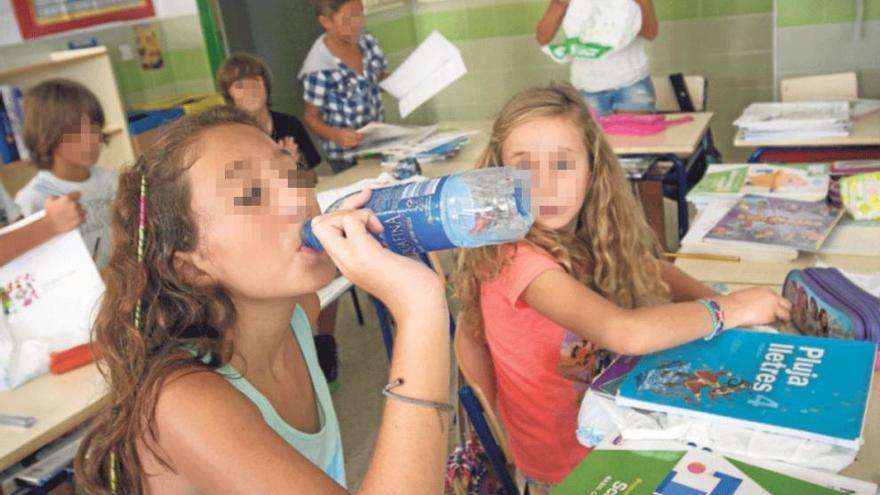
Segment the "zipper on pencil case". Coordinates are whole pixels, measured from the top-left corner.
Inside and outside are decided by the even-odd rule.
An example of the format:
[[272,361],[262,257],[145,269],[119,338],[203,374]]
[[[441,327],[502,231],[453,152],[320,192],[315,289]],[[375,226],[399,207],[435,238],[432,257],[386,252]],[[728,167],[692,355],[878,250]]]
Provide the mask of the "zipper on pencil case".
[[825,269],[826,277],[829,286],[839,294],[845,294],[852,293],[855,300],[847,300],[861,318],[865,325],[862,340],[878,341],[878,332],[880,332],[880,315],[877,314],[880,309],[880,301],[864,291],[836,269],[831,268]]
[[856,307],[857,312],[861,315],[866,324],[864,340],[869,340],[880,344],[880,299],[876,298],[863,290],[856,285],[837,270],[829,269],[834,271],[830,278],[837,282],[835,286],[845,290],[846,287],[850,287],[858,300],[853,303]]

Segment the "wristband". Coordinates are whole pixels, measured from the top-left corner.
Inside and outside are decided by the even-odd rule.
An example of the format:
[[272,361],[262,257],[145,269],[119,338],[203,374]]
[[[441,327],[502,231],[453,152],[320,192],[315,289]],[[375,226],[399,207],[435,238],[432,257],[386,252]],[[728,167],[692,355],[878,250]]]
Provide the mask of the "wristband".
[[696,301],[704,306],[709,312],[712,322],[712,331],[704,337],[704,341],[709,341],[715,338],[724,328],[724,315],[719,304],[715,300],[703,298]]

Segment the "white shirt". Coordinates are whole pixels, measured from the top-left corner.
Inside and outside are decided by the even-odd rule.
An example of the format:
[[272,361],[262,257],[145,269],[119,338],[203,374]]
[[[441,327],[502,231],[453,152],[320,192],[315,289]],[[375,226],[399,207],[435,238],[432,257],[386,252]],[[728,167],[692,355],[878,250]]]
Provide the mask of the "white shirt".
[[649,64],[645,49],[646,40],[640,36],[636,36],[634,40],[624,48],[610,52],[597,59],[583,59],[577,58],[571,61],[571,82],[578,90],[588,92],[596,92],[626,87],[650,75]]
[[42,170],[23,188],[15,195],[15,201],[25,216],[42,210],[48,197],[62,195],[78,190],[81,195],[79,203],[85,214],[85,220],[79,228],[88,249],[99,268],[103,267],[109,260],[111,247],[110,224],[112,202],[116,194],[118,178],[115,172],[100,167],[92,167],[90,171],[90,177],[85,181],[77,182],[60,179],[47,170]]

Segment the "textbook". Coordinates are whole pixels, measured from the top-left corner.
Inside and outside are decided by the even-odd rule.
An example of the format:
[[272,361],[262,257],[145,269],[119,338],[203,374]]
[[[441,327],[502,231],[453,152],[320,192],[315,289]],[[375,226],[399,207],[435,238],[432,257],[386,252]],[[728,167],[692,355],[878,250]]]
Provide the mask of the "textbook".
[[875,495],[877,488],[876,484],[814,470],[807,470],[734,456],[722,455],[672,442],[623,440],[619,438],[604,441],[575,467],[566,479],[550,492],[551,495],[582,495],[586,494],[609,495],[720,495],[838,495],[842,493],[862,495]]
[[625,406],[710,419],[757,430],[787,434],[856,449],[860,444],[873,372],[876,343],[738,330],[727,330],[711,341],[698,340],[685,345],[641,357],[618,389],[617,403]]
[[799,255],[798,250],[791,247],[740,242],[734,242],[706,241],[705,237],[730,211],[737,201],[725,199],[713,199],[700,209],[698,214],[681,242],[680,253],[717,255],[738,257],[742,261],[775,262],[789,262],[795,260]]
[[825,163],[811,163],[807,164],[714,164],[709,166],[703,178],[687,195],[687,199],[700,208],[712,199],[724,199],[737,198],[746,194],[750,194],[806,201],[818,201],[827,197],[830,180],[830,166]]
[[729,211],[703,238],[708,242],[726,242],[786,246],[800,250],[813,252],[819,249],[843,214],[842,208],[829,205],[824,201],[813,202],[792,200],[752,195],[744,195]]

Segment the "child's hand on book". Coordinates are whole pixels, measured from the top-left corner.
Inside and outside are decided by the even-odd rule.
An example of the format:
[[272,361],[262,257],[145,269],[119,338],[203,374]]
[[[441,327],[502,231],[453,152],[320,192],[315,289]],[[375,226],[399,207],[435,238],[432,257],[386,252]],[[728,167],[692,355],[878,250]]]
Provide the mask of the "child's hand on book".
[[347,198],[340,210],[313,218],[312,223],[313,232],[341,272],[355,284],[382,300],[397,320],[411,316],[418,317],[425,312],[445,306],[444,288],[437,274],[420,262],[397,254],[383,247],[372,234],[380,234],[383,228],[374,212],[366,209],[353,209],[361,206],[370,198],[368,190]]
[[62,196],[48,198],[44,206],[46,213],[46,218],[48,219],[54,233],[59,234],[66,232],[78,227],[84,220],[84,214],[82,209],[77,202],[80,197],[80,192],[75,191]]
[[756,287],[737,291],[716,299],[720,305],[725,316],[725,327],[730,328],[747,325],[758,325],[769,324],[779,321],[786,322],[790,320],[791,302],[777,294],[767,287]]
[[336,130],[335,137],[331,139],[341,147],[348,149],[358,145],[364,139],[364,135],[353,129],[340,128]]

